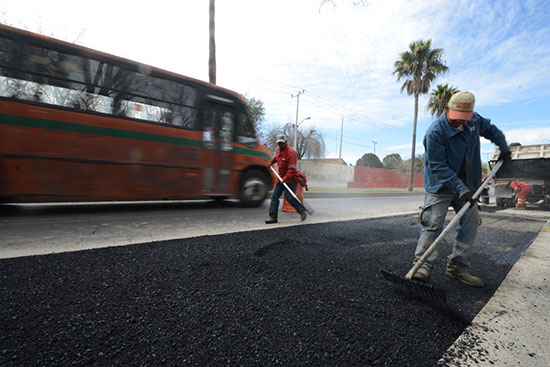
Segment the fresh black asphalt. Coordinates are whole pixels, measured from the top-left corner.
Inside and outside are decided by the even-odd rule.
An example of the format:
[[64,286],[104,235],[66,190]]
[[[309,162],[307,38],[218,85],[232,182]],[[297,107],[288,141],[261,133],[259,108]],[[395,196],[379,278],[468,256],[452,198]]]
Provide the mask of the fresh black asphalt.
[[[380,267],[403,274],[409,269],[420,228],[413,216],[282,227],[263,230],[75,252],[0,260],[0,366],[179,366],[184,365],[207,366],[269,366],[273,365],[296,366],[433,366],[466,326],[426,300],[399,291],[379,274]],[[521,253],[537,235],[536,231],[493,227],[480,227],[471,269],[488,283],[484,289],[470,288],[444,276],[444,256],[450,252],[450,242],[442,246],[432,283],[446,290],[449,303],[457,307],[471,320],[490,298]],[[532,225],[534,220],[518,218],[519,224]]]

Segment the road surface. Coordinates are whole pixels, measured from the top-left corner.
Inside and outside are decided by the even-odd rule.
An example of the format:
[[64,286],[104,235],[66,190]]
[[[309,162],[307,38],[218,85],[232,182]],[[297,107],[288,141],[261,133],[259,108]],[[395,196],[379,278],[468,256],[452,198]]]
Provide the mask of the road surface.
[[[236,365],[249,366],[434,366],[464,329],[465,325],[432,303],[396,291],[396,287],[383,279],[379,271],[381,267],[403,274],[410,266],[420,227],[413,215],[299,225],[293,227],[271,226],[264,230],[249,231],[37,256],[0,259],[0,366],[78,365],[83,366],[138,366],[155,365],[178,366]],[[443,244],[431,284],[446,290],[449,301],[470,320],[491,297],[515,261],[538,233],[543,221],[489,214],[483,215],[484,223],[476,239],[472,269],[487,282],[486,288],[474,289],[444,276],[444,255],[450,253],[451,241]],[[102,219],[127,217],[129,223],[151,216],[155,225],[193,211],[178,209],[163,214],[148,210],[100,211]],[[456,352],[489,359],[477,339],[457,347]],[[212,208],[223,223],[225,214],[237,215],[241,209]],[[530,365],[542,365],[544,355],[538,354],[534,357],[527,355]],[[213,224],[218,222],[214,214],[202,214]],[[51,213],[34,219],[46,220],[60,215]],[[89,213],[71,223],[94,219]],[[258,209],[255,224],[264,218],[263,211]],[[297,223],[295,216],[284,218],[284,223]],[[515,305],[498,312],[513,312]],[[369,202],[372,206],[383,205],[377,201]],[[67,219],[67,232],[72,230]]]
[[[257,208],[242,208],[234,201],[217,202],[213,201],[182,201],[176,202],[124,203],[5,205],[0,216],[0,226],[2,233],[0,240],[0,258],[4,258],[71,251],[190,237],[271,228],[263,222],[267,216],[269,201]],[[393,196],[387,193],[387,196],[364,196],[329,198],[313,198],[307,200],[316,212],[301,224],[297,214],[281,213],[277,227],[293,225],[368,218],[417,211],[423,202],[423,196],[418,194],[403,196]]]

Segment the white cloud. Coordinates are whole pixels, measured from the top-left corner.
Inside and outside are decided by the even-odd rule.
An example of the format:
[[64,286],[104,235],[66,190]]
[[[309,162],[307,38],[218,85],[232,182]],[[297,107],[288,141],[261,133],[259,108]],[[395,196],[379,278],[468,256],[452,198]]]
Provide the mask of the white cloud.
[[[550,127],[539,128],[507,129],[502,129],[507,139],[508,144],[513,143],[519,143],[522,145],[529,145],[550,144]],[[483,137],[481,140],[481,151],[482,159],[487,160],[491,157],[493,152],[496,147],[493,143]]]
[[504,130],[508,143],[517,142],[521,143],[522,145],[543,144],[550,144],[550,127],[544,127],[542,128],[528,128],[520,129]]

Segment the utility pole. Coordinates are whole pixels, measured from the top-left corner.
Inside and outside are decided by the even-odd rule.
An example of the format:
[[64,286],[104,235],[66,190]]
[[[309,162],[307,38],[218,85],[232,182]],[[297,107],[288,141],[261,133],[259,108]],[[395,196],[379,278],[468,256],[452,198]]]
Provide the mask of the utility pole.
[[373,151],[374,149],[374,154],[376,154],[376,146],[377,142],[373,141],[371,142],[374,144],[374,148]]
[[291,99],[292,98],[296,97],[297,99],[296,118],[294,130],[294,149],[296,152],[297,146],[297,137],[298,121],[299,103],[299,99],[300,95],[304,93],[306,91],[304,90],[300,91],[297,91],[299,92],[295,95],[291,95]]
[[343,133],[343,127],[344,119],[342,116],[341,128],[340,145],[339,155],[339,159],[341,159],[342,155],[342,149]]
[[209,7],[209,60],[208,64],[209,76],[209,82],[216,85],[216,57],[215,34],[215,0],[210,0]]

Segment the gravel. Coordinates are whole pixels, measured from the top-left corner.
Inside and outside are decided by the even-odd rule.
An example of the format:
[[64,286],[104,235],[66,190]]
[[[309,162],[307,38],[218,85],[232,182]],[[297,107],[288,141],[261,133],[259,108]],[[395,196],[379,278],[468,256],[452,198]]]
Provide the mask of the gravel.
[[[326,366],[342,365],[405,366],[433,366],[466,326],[428,301],[400,291],[381,277],[380,267],[403,275],[409,269],[420,228],[413,216],[398,216],[389,218],[315,224],[126,246],[57,254],[0,260],[0,366],[57,366],[244,365],[248,366],[295,365]],[[471,272],[482,277],[488,285],[482,289],[471,288],[444,276],[444,258],[451,250],[451,240],[442,246],[431,283],[446,290],[448,301],[471,320],[493,294],[523,250],[533,241],[541,224],[537,220],[515,218],[513,227],[507,217],[489,216],[477,237]]]

